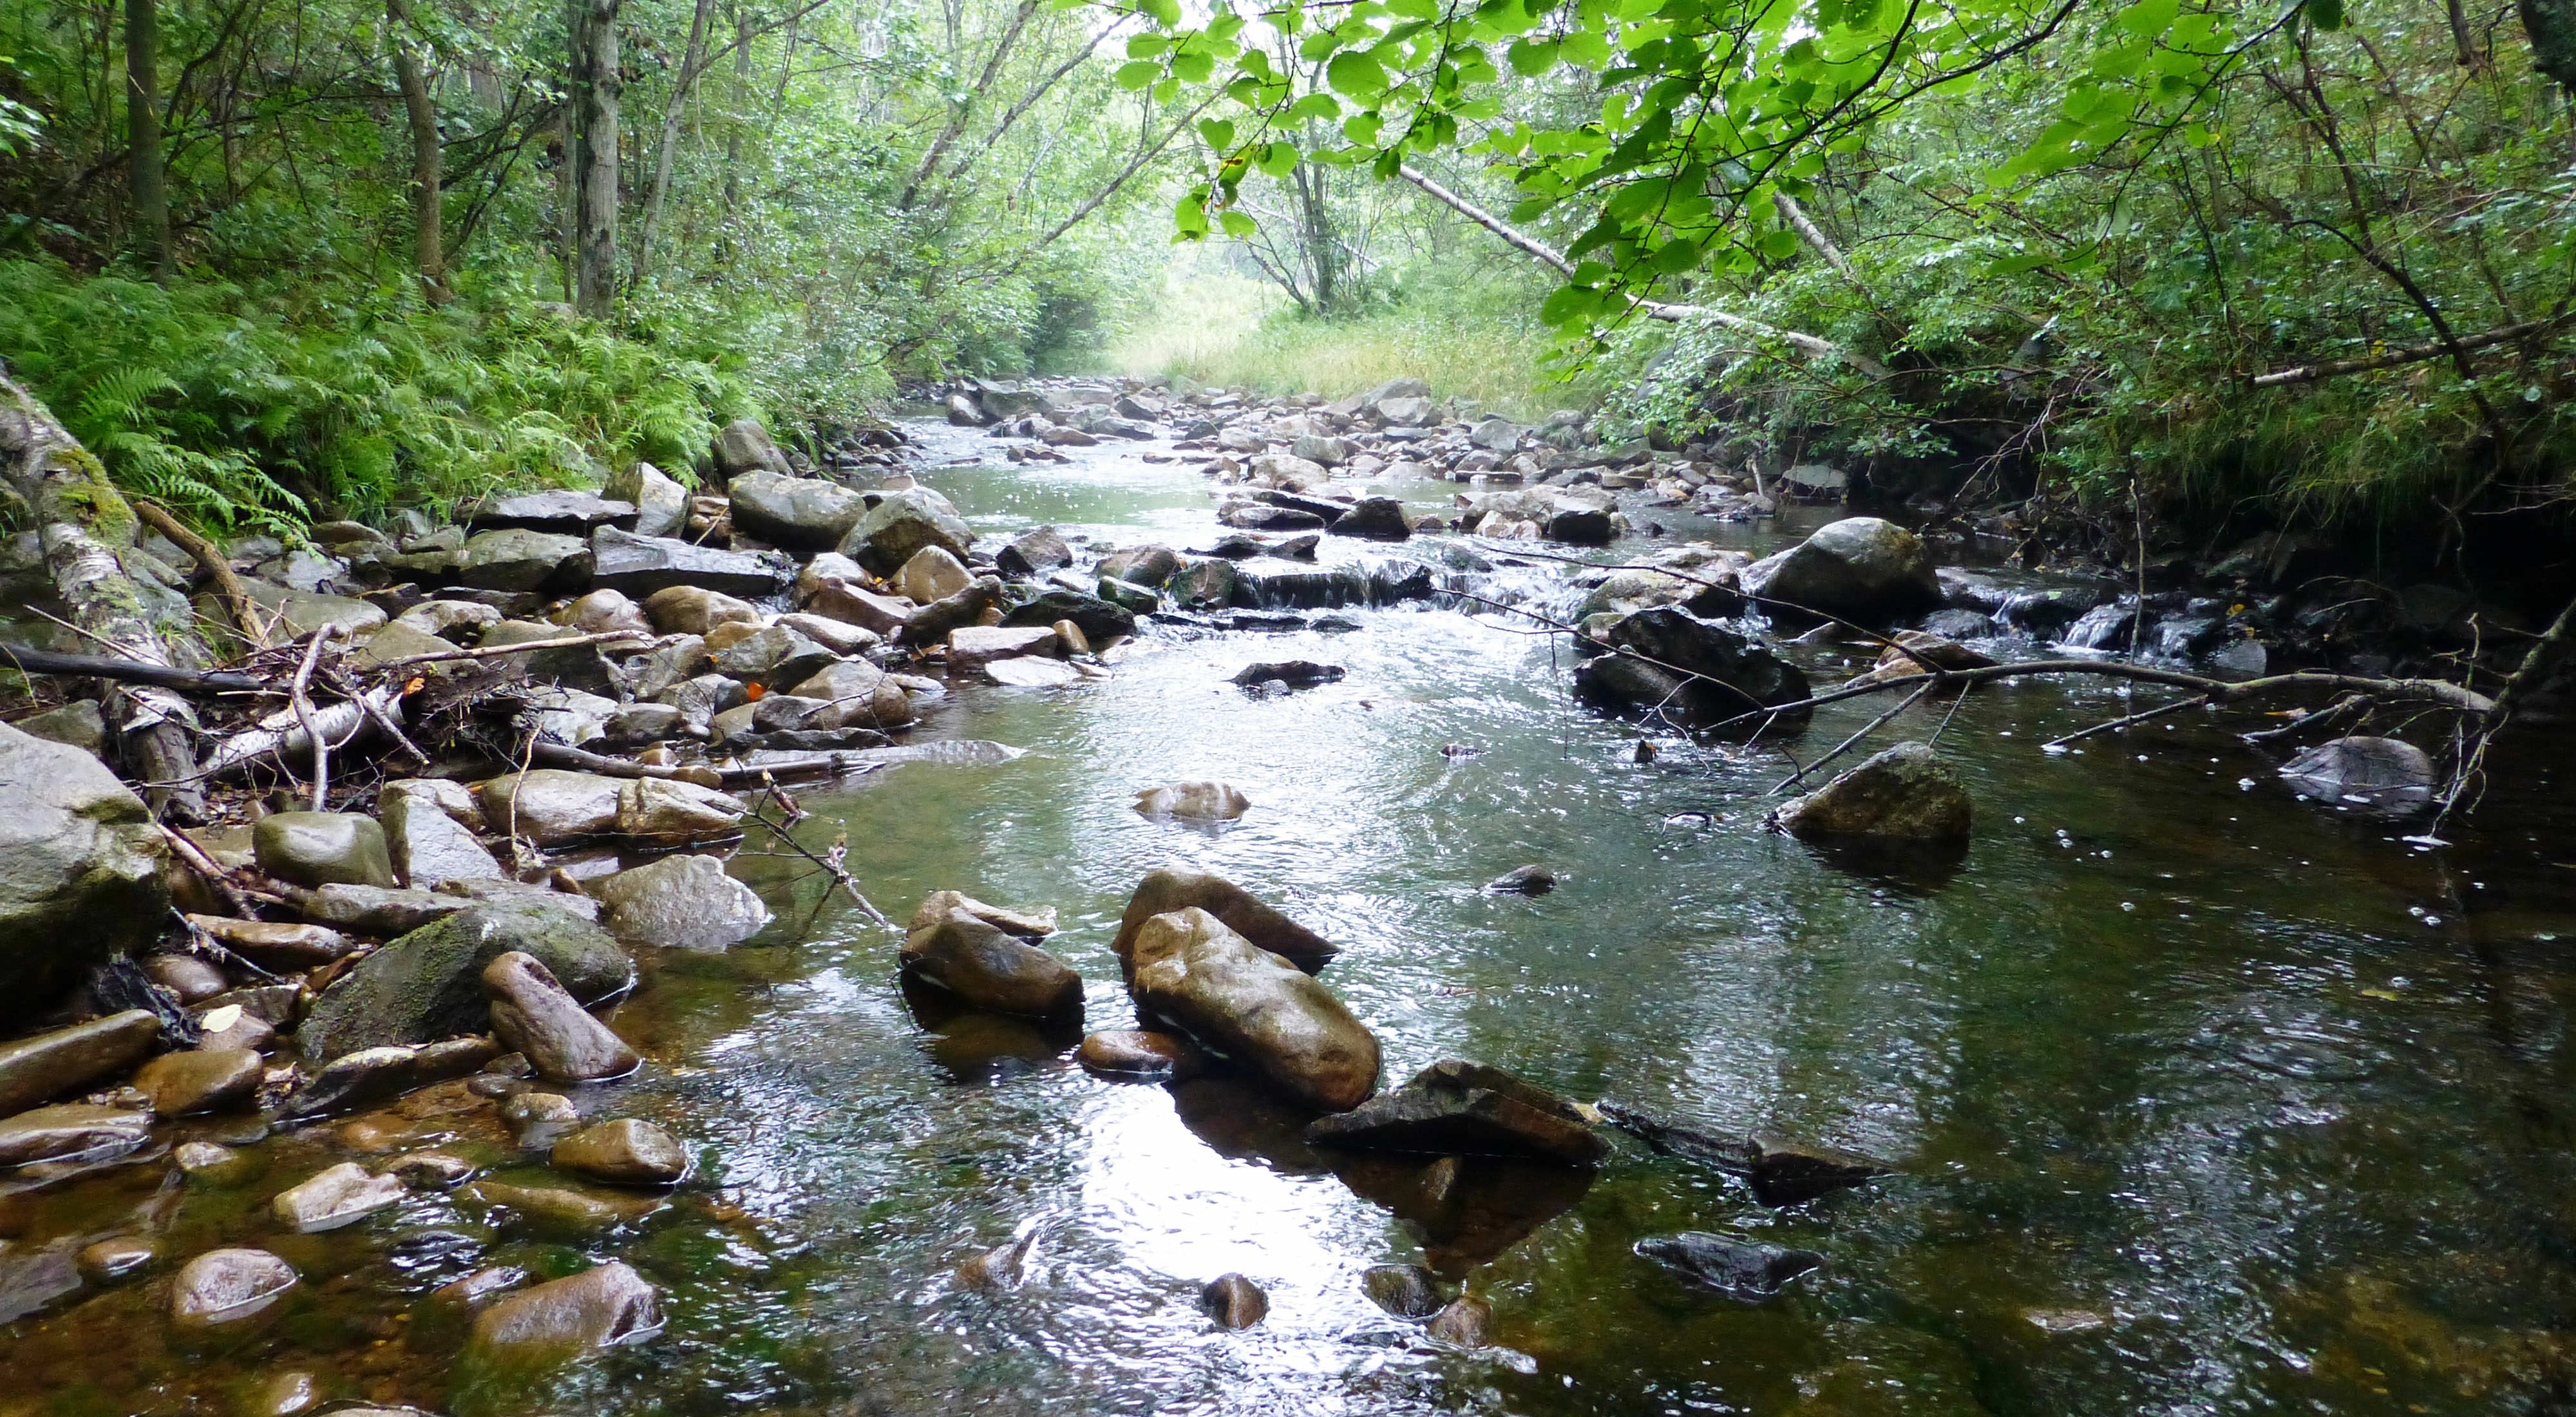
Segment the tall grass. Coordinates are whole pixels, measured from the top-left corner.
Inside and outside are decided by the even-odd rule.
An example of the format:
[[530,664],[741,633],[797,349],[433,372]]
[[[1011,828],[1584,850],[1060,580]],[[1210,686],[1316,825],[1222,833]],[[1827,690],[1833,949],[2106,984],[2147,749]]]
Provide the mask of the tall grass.
[[1167,375],[1273,395],[1313,392],[1337,399],[1403,376],[1423,378],[1437,396],[1470,398],[1505,416],[1533,420],[1560,408],[1590,409],[1601,401],[1600,376],[1589,372],[1561,383],[1546,362],[1551,337],[1535,316],[1547,288],[1514,271],[1434,275],[1359,314],[1332,319],[1308,317],[1273,285],[1182,258],[1166,270],[1160,294],[1134,314],[1109,354],[1112,368],[1135,377]]

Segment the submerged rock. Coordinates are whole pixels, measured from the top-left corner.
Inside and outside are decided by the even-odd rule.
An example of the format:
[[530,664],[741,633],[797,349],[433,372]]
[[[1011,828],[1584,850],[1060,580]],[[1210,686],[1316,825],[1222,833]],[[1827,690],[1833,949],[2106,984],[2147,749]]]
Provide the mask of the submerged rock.
[[1265,1318],[1268,1310],[1268,1296],[1258,1285],[1239,1273],[1230,1273],[1213,1280],[1201,1292],[1201,1305],[1221,1329],[1238,1330],[1258,1324]]
[[1388,1150],[1434,1155],[1525,1155],[1582,1167],[1596,1164],[1608,1149],[1571,1103],[1500,1068],[1451,1059],[1426,1067],[1403,1087],[1371,1098],[1351,1111],[1319,1119],[1304,1132],[1309,1143],[1343,1148]]
[[1636,1242],[1634,1253],[1652,1261],[1688,1284],[1738,1299],[1757,1302],[1778,1296],[1787,1282],[1823,1266],[1823,1257],[1813,1252],[1731,1240],[1705,1232],[1684,1232],[1674,1235],[1650,1237]]
[[2280,769],[2280,776],[2301,796],[2332,802],[2354,803],[2389,813],[2404,813],[2430,804],[2438,775],[2425,751],[2395,738],[2354,736],[2336,739],[2303,752]]
[[1798,1205],[1833,1190],[1856,1186],[1897,1169],[1892,1163],[1850,1151],[1758,1133],[1748,1136],[1715,1136],[1657,1118],[1629,1105],[1605,1099],[1598,1108],[1604,1117],[1643,1140],[1654,1150],[1748,1178],[1758,1201],[1773,1206]]
[[334,1057],[279,1107],[281,1117],[305,1117],[362,1105],[473,1072],[498,1053],[497,1045],[487,1037],[466,1037],[419,1046],[385,1046],[364,1048]]
[[1440,1311],[1444,1303],[1431,1272],[1420,1265],[1385,1264],[1371,1267],[1362,1274],[1362,1288],[1372,1302],[1389,1314],[1407,1318],[1426,1318]]
[[136,1273],[157,1258],[159,1248],[146,1237],[127,1235],[100,1240],[82,1248],[75,1261],[83,1277],[94,1283],[110,1283]]
[[1426,1326],[1426,1334],[1433,1339],[1467,1348],[1481,1347],[1491,1318],[1491,1307],[1483,1300],[1463,1295],[1439,1311]]
[[561,1362],[598,1349],[644,1341],[662,1330],[656,1290],[624,1262],[609,1262],[569,1278],[542,1284],[502,1299],[480,1314],[473,1325],[469,1347],[479,1357],[518,1363]]
[[273,1253],[249,1248],[222,1248],[196,1256],[179,1270],[171,1292],[171,1316],[182,1329],[200,1329],[247,1319],[268,1308],[298,1283],[297,1271]]
[[280,1224],[307,1233],[339,1229],[402,1200],[405,1189],[400,1179],[391,1175],[371,1175],[354,1163],[339,1163],[274,1196],[270,1210]]
[[1601,650],[1579,664],[1574,675],[1577,694],[1596,705],[1660,715],[1689,730],[1740,720],[1748,733],[1759,727],[1792,728],[1803,726],[1810,712],[1803,708],[1765,717],[1762,710],[1801,702],[1810,696],[1805,675],[1761,645],[1726,627],[1668,605],[1621,616],[1583,648]]
[[1077,1061],[1090,1073],[1124,1081],[1183,1081],[1205,1070],[1205,1059],[1197,1048],[1181,1037],[1149,1030],[1109,1030],[1087,1035],[1077,1050]]
[[659,1186],[675,1184],[686,1176],[690,1168],[688,1155],[671,1133],[652,1123],[631,1119],[618,1119],[594,1125],[556,1142],[549,1157],[556,1168],[612,1185]]
[[1211,781],[1187,781],[1139,791],[1135,809],[1148,816],[1208,820],[1231,820],[1239,818],[1253,805],[1248,797],[1229,784]]
[[144,803],[98,758],[79,748],[38,738],[0,723],[0,1027],[32,1019],[51,1007],[89,966],[153,941],[164,925],[169,898],[164,868],[170,852]]
[[1228,880],[1213,874],[1165,869],[1149,873],[1139,884],[1126,907],[1111,949],[1124,970],[1132,974],[1135,939],[1146,922],[1156,916],[1193,907],[1201,908],[1259,948],[1281,956],[1312,974],[1338,954],[1338,948]]
[[962,908],[931,925],[911,930],[899,954],[903,972],[948,992],[971,1007],[1014,1016],[1043,1019],[1079,1018],[1083,1005],[1081,977],[1056,957],[1007,933]]
[[1275,680],[1287,683],[1293,688],[1340,681],[1346,676],[1343,667],[1302,660],[1278,662],[1259,662],[1247,666],[1232,676],[1231,682],[1240,687],[1255,687]]
[[1533,864],[1517,868],[1487,883],[1485,889],[1491,892],[1538,896],[1552,892],[1558,883],[1555,873],[1544,865]]
[[514,951],[499,955],[482,971],[481,984],[490,1001],[491,1024],[496,1041],[524,1055],[540,1076],[555,1080],[594,1080],[624,1076],[641,1064],[637,1053],[604,1024],[588,1014],[540,959],[526,953]]
[[1908,741],[1893,746],[1829,781],[1825,786],[1780,807],[1774,817],[1782,828],[1802,837],[1866,837],[1933,842],[1958,841],[1968,837],[1973,810],[1963,780],[1928,745]]
[[1336,1113],[1357,1106],[1375,1090],[1380,1061],[1378,1040],[1329,991],[1287,959],[1258,947],[1205,910],[1192,907],[1147,918],[1133,936],[1130,987],[1141,1012],[1168,1020],[1201,1045],[1257,1072],[1302,1102]]

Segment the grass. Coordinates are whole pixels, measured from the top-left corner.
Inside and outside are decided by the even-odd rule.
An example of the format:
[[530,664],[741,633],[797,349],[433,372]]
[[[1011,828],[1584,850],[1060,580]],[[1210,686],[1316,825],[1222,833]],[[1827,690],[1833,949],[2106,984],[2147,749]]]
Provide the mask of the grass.
[[1311,392],[1337,399],[1403,376],[1424,378],[1438,397],[1465,397],[1507,416],[1532,421],[1562,407],[1591,410],[1603,397],[1597,375],[1558,382],[1544,362],[1551,340],[1535,313],[1546,288],[1518,272],[1474,272],[1459,278],[1429,278],[1361,314],[1326,320],[1306,316],[1276,286],[1191,261],[1185,253],[1167,269],[1159,297],[1148,303],[1109,352],[1113,369],[1132,376],[1178,375],[1206,384],[1276,395]]

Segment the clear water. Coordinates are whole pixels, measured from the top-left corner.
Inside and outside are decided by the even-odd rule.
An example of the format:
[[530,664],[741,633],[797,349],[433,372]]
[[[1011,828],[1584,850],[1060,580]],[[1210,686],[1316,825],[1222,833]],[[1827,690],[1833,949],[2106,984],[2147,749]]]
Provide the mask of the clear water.
[[[2187,718],[2050,756],[2041,741],[2123,709],[2116,689],[2005,685],[1913,713],[1895,731],[1939,740],[1977,795],[1976,840],[1956,873],[1875,877],[1762,828],[1787,763],[1777,746],[1633,756],[1634,730],[1572,706],[1562,649],[1499,618],[1419,606],[1351,612],[1356,632],[1148,636],[1107,681],[1064,692],[962,688],[918,736],[994,738],[1032,751],[1000,767],[906,766],[803,800],[802,842],[845,840],[864,888],[897,920],[936,888],[1064,913],[1053,947],[1089,979],[1088,1027],[1130,1025],[1107,940],[1137,878],[1164,864],[1222,872],[1343,947],[1323,978],[1385,1042],[1390,1082],[1444,1055],[1496,1063],[1580,1098],[1615,1097],[1709,1131],[1766,1129],[1895,1158],[1902,1174],[1785,1212],[1759,1206],[1739,1182],[1626,1142],[1589,1185],[1540,1172],[1478,1173],[1464,1214],[1429,1209],[1412,1165],[1315,1155],[1295,1140],[1301,1118],[1233,1084],[1111,1085],[1069,1064],[1071,1038],[904,997],[893,947],[798,857],[752,844],[731,868],[769,896],[781,922],[730,954],[660,956],[617,1022],[656,1062],[641,1079],[583,1095],[586,1113],[658,1117],[705,1156],[692,1185],[628,1227],[587,1241],[487,1229],[473,1206],[434,1196],[325,1237],[276,1236],[266,1196],[355,1147],[411,1144],[328,1126],[263,1145],[264,1176],[229,1190],[163,1184],[161,1166],[130,1166],[0,1201],[0,1272],[18,1276],[72,1239],[151,1228],[174,1258],[219,1242],[274,1245],[307,1275],[282,1317],[210,1349],[179,1345],[160,1322],[161,1278],[64,1295],[0,1332],[0,1413],[236,1412],[262,1376],[306,1370],[334,1395],[473,1412],[1943,1413],[2472,1412],[2567,1410],[2576,1381],[2576,1215],[2568,1187],[2570,852],[2558,761],[2515,760],[2447,849],[2405,843],[2409,829],[2295,802],[2217,721]],[[480,1263],[558,1273],[614,1255],[664,1288],[664,1335],[534,1386],[455,1372],[459,1326],[421,1296]],[[1197,475],[1104,451],[1071,467],[937,469],[926,477],[994,532],[1037,524],[1201,547],[1218,533]],[[1702,1228],[1823,1252],[1827,1267],[1759,1307],[1691,1294],[1630,1253],[1639,1237]],[[1489,1348],[1442,1349],[1361,1295],[1366,1266],[1420,1259],[1494,1308]],[[1257,807],[1224,831],[1147,820],[1128,806],[1138,788],[1194,776],[1234,782]],[[1245,662],[1295,656],[1345,666],[1343,682],[1266,700],[1225,682]],[[1259,1281],[1272,1305],[1259,1328],[1218,1333],[1197,1308],[1199,1287],[1229,1270]],[[961,1260],[1033,1232],[1027,1281],[1000,1294],[955,1279]],[[390,1129],[503,1158],[480,1112],[385,1122]],[[1540,899],[1484,894],[1482,882],[1530,861],[1555,867],[1562,886]],[[461,1230],[478,1248],[406,1268],[397,1241],[427,1226]],[[1787,750],[1809,759],[1879,708],[1833,707]],[[1554,567],[1499,572],[1502,588],[1562,605]],[[1799,647],[1823,680],[1862,651]],[[1327,539],[1327,559],[1390,554]]]

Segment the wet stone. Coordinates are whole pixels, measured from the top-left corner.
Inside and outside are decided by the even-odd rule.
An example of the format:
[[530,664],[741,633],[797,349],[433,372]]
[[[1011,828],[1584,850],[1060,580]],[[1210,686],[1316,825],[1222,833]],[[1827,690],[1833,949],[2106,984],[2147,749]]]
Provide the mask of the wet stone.
[[371,1175],[354,1163],[340,1163],[276,1195],[270,1209],[280,1224],[307,1233],[339,1229],[400,1201],[405,1191],[400,1179],[389,1175]]
[[1140,882],[1125,909],[1112,949],[1124,968],[1130,968],[1135,936],[1152,917],[1190,907],[1202,908],[1257,947],[1285,958],[1312,973],[1334,957],[1338,948],[1233,883],[1215,874],[1164,869],[1148,873]]
[[226,948],[268,969],[297,970],[327,964],[347,954],[353,946],[349,937],[327,926],[305,923],[256,921],[192,914],[187,919]]
[[1260,1323],[1268,1312],[1268,1296],[1258,1285],[1239,1273],[1229,1273],[1210,1282],[1201,1292],[1201,1306],[1221,1329],[1238,1330]]
[[254,1097],[263,1080],[265,1064],[259,1053],[246,1049],[203,1049],[164,1054],[151,1060],[135,1077],[135,1085],[150,1098],[154,1113],[166,1117],[223,1109],[246,1103]]
[[1480,1299],[1463,1296],[1441,1309],[1426,1326],[1426,1332],[1431,1338],[1461,1347],[1482,1347],[1491,1317],[1490,1305]]
[[1362,1288],[1372,1302],[1387,1313],[1406,1318],[1426,1318],[1440,1311],[1444,1304],[1431,1273],[1420,1265],[1385,1264],[1371,1267],[1362,1274]]
[[127,1235],[102,1240],[84,1247],[77,1256],[77,1266],[84,1277],[95,1283],[104,1283],[126,1278],[150,1264],[159,1252],[153,1242],[143,1237]]
[[372,818],[352,813],[288,812],[261,818],[253,827],[254,850],[261,870],[281,880],[308,887],[337,883],[384,887],[397,886],[382,827]]
[[242,1417],[297,1417],[311,1409],[322,1400],[320,1385],[312,1374],[300,1371],[290,1371],[271,1375],[255,1385],[242,1407]]
[[689,1156],[671,1134],[655,1124],[633,1119],[618,1119],[594,1125],[555,1143],[550,1157],[555,1167],[589,1179],[615,1185],[660,1186],[678,1183],[690,1170]]
[[480,1356],[532,1361],[560,1361],[602,1348],[640,1342],[659,1332],[663,1324],[655,1289],[625,1263],[611,1262],[571,1277],[542,1284],[503,1299],[477,1316],[469,1346]]
[[1814,1252],[1732,1240],[1705,1232],[1683,1232],[1675,1235],[1649,1237],[1636,1242],[1634,1253],[1657,1264],[1689,1285],[1741,1300],[1758,1302],[1777,1296],[1788,1282],[1823,1265],[1823,1257]]
[[0,1167],[99,1156],[138,1148],[149,1138],[153,1117],[147,1112],[80,1104],[64,1104],[34,1109],[0,1120]]
[[500,1118],[512,1131],[519,1145],[529,1149],[549,1146],[580,1123],[578,1111],[568,1098],[556,1093],[523,1091],[502,1100],[498,1108]]
[[190,955],[172,954],[156,954],[143,959],[141,966],[148,977],[177,996],[182,1005],[194,1004],[226,990],[230,984],[222,972],[209,962]]
[[768,924],[772,915],[751,888],[728,875],[720,861],[707,855],[678,854],[611,876],[594,888],[602,904],[602,923],[614,936],[629,943],[698,950],[720,950],[752,937]]
[[299,1282],[297,1272],[277,1255],[251,1248],[228,1248],[209,1251],[190,1260],[179,1272],[172,1289],[171,1310],[174,1322],[183,1328],[200,1328],[242,1321],[265,1310]]
[[1486,891],[1536,896],[1551,893],[1558,883],[1555,873],[1546,866],[1533,864],[1521,867],[1496,878],[1487,884]]
[[460,1309],[478,1308],[500,1294],[525,1283],[528,1276],[524,1270],[511,1266],[489,1266],[472,1272],[432,1291],[431,1300],[439,1305]]
[[1319,1145],[1440,1155],[1527,1156],[1574,1166],[1595,1165],[1608,1149],[1569,1102],[1500,1068],[1451,1059],[1437,1062],[1414,1076],[1404,1087],[1379,1095],[1342,1114],[1319,1119],[1305,1131],[1307,1141]]
[[1205,1069],[1205,1061],[1198,1049],[1184,1038],[1149,1030],[1115,1030],[1093,1033],[1085,1038],[1077,1051],[1077,1059],[1090,1073],[1122,1081],[1180,1081],[1196,1075]]
[[605,1025],[586,1012],[538,958],[514,950],[495,959],[482,973],[483,986],[490,1000],[493,1032],[502,1045],[525,1055],[540,1077],[567,1081],[592,1080],[624,1076],[641,1063],[637,1053]]
[[1017,1287],[1024,1276],[1025,1261],[1034,1244],[1035,1235],[1026,1235],[977,1254],[958,1265],[955,1274],[960,1284],[972,1288],[992,1290],[1007,1290]]
[[1135,804],[1136,811],[1151,817],[1167,817],[1196,820],[1232,820],[1242,817],[1253,805],[1247,796],[1229,784],[1211,781],[1189,781],[1174,783],[1140,791]]
[[388,1168],[388,1174],[395,1176],[411,1189],[423,1191],[447,1191],[455,1189],[473,1178],[477,1169],[470,1161],[448,1152],[429,1150],[409,1154],[396,1159]]
[[193,1182],[215,1185],[230,1185],[246,1179],[255,1166],[251,1158],[235,1148],[208,1141],[197,1140],[182,1143],[172,1150],[172,1160],[179,1170]]
[[541,1186],[521,1187],[480,1180],[463,1192],[468,1198],[509,1211],[516,1227],[543,1237],[582,1241],[605,1233],[641,1214],[603,1198],[560,1187]]
[[147,1054],[159,1038],[159,1021],[150,1011],[135,1009],[21,1038],[0,1046],[0,1115],[7,1115],[88,1086],[123,1069]]

